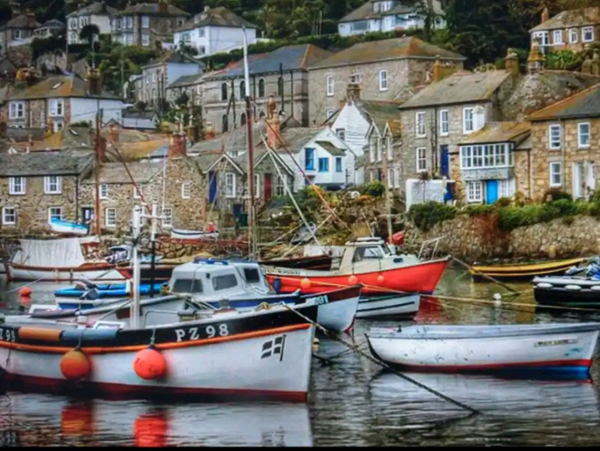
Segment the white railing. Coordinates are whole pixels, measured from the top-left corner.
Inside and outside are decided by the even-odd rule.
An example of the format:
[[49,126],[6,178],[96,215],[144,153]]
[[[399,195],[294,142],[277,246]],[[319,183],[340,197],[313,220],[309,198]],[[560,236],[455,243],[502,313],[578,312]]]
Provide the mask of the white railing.
[[439,237],[424,241],[421,246],[418,256],[419,260],[421,260],[424,255],[424,251],[432,244],[433,244],[433,250],[429,258],[430,259],[434,259],[436,255],[439,243],[445,236],[441,236]]

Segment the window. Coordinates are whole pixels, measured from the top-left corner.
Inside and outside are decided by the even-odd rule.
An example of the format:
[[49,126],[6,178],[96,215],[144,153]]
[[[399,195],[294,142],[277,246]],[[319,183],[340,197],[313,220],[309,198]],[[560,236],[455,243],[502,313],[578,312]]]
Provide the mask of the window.
[[149,28],[149,16],[142,16],[141,20],[141,24],[142,28]]
[[513,165],[512,158],[512,153],[508,144],[489,144],[491,145],[460,146],[460,157],[461,155],[460,165],[461,169],[480,168],[509,167]]
[[122,26],[121,19],[117,19],[116,21],[116,25],[118,30],[121,30]]
[[336,157],[335,160],[335,169],[337,173],[339,173],[343,172],[342,163],[342,157]]
[[376,138],[374,137],[372,138],[371,139],[369,145],[370,161],[371,163],[375,162],[376,141]]
[[582,30],[582,41],[585,42],[590,42],[594,41],[594,28],[592,27],[584,27]]
[[5,225],[15,225],[16,223],[16,208],[12,207],[3,207],[2,212],[2,224]]
[[463,111],[463,131],[465,134],[470,133],[473,131],[474,127],[473,115],[474,111],[473,108],[464,108]]
[[394,155],[393,154],[392,138],[391,136],[387,136],[386,141],[387,144],[386,149],[387,158],[390,162],[392,160]]
[[440,111],[440,135],[444,136],[448,136],[449,134],[449,114],[447,110],[444,110]]
[[61,99],[51,99],[50,102],[50,115],[53,116],[63,116],[64,112],[64,101]]
[[540,31],[542,32],[535,32],[534,35],[534,39],[538,40],[541,46],[547,46],[549,43],[549,32],[545,31]]
[[251,284],[253,283],[257,283],[257,284],[261,282],[259,270],[254,268],[244,268],[244,277],[247,283]]
[[314,170],[315,168],[315,163],[314,159],[315,155],[315,149],[313,148],[305,148],[305,170]]
[[133,17],[129,16],[127,16],[126,19],[126,28],[128,29],[132,29],[133,27]]
[[152,82],[156,82],[157,76],[156,72],[153,72],[152,75]]
[[60,176],[45,176],[44,179],[44,190],[46,194],[60,194],[62,191],[62,180]]
[[21,39],[22,35],[21,37],[21,30],[17,29],[15,30],[14,31],[14,39],[16,40]]
[[254,188],[255,194],[255,198],[259,198],[261,197],[260,186],[260,174],[254,174],[254,183],[255,187]]
[[63,129],[64,127],[64,122],[60,121],[56,121],[54,122],[53,131],[56,132],[57,132]]
[[226,274],[228,275],[217,276],[212,278],[212,283],[214,291],[222,290],[235,287],[237,286],[237,280],[234,274]]
[[227,115],[223,115],[222,118],[222,132],[227,132],[228,130],[228,117]]
[[361,75],[357,73],[356,74],[352,74],[350,77],[350,83],[355,84],[359,84],[361,81]]
[[327,119],[329,119],[334,115],[335,111],[333,109],[329,109],[326,111],[326,115]]
[[549,166],[550,186],[555,187],[562,186],[562,162],[551,162]]
[[508,179],[500,180],[499,187],[499,197],[503,197],[510,198],[514,197],[516,191],[515,182],[515,178],[510,178]]
[[69,28],[72,29],[72,30],[77,28],[77,19],[70,19],[69,22]]
[[382,159],[382,143],[380,138],[377,138],[377,161],[381,161]]
[[326,81],[326,93],[328,97],[334,96],[335,92],[335,80],[333,76],[327,76]]
[[9,118],[12,119],[20,119],[24,118],[25,103],[23,102],[11,102],[10,105],[9,114]]
[[554,30],[553,35],[553,43],[554,45],[558,45],[563,44],[562,34],[563,34],[562,30]]
[[226,83],[222,83],[221,88],[221,99],[222,101],[226,101],[228,98],[228,88]]
[[116,221],[116,208],[106,208],[105,211],[105,226],[108,227],[115,227],[117,222]]
[[329,172],[329,158],[327,157],[323,158],[319,158],[318,160],[319,168],[319,172],[325,173]]
[[205,28],[200,28],[198,31],[198,37],[203,38],[201,37],[205,37]]
[[578,41],[578,30],[573,28],[569,30],[569,41],[571,44],[579,42]]
[[337,129],[336,130],[336,134],[341,140],[345,140],[345,129],[343,128],[339,128]]
[[149,37],[150,36],[146,34],[142,34],[141,38],[141,42],[143,46],[149,46],[150,42]]
[[261,78],[259,81],[258,86],[258,97],[260,98],[264,98],[265,96],[265,83],[264,79]]
[[225,194],[227,198],[231,198],[235,197],[236,187],[236,181],[235,174],[233,173],[226,173]]
[[165,208],[162,213],[163,218],[162,221],[162,226],[166,228],[168,227],[172,227],[173,215],[173,210],[170,208]]
[[183,199],[190,199],[191,197],[191,183],[189,182],[183,182],[181,188],[181,195]]
[[425,112],[417,112],[416,115],[416,136],[419,137],[425,137],[426,135],[425,122]]
[[394,179],[393,174],[393,170],[392,168],[388,168],[387,173],[387,182],[388,188],[393,188],[393,183]]
[[276,176],[275,183],[275,195],[278,196],[282,196],[285,194],[284,181],[281,176]]
[[49,222],[55,220],[62,220],[63,216],[62,215],[62,208],[60,207],[50,207],[48,210],[48,214]]
[[423,172],[427,170],[426,148],[422,147],[420,147],[416,149],[416,168],[417,172]]
[[467,182],[467,202],[482,202],[483,198],[483,190],[481,181],[473,181],[471,182]]
[[361,21],[351,22],[352,31],[355,31],[360,32],[368,30],[368,21],[365,20]]
[[385,91],[388,89],[387,72],[386,70],[383,70],[379,71],[379,90],[381,91]]
[[26,179],[23,177],[9,177],[9,195],[24,195],[26,192]]
[[106,184],[100,184],[99,189],[100,194],[99,195],[100,199],[108,199],[108,185]]
[[194,293],[196,294],[203,293],[203,288],[201,280],[197,279],[176,279],[173,285],[172,291],[175,293]]
[[401,180],[401,172],[400,168],[394,168],[394,185],[396,188],[400,188]]
[[590,148],[590,136],[591,128],[590,123],[578,123],[578,142],[579,148]]
[[549,149],[560,149],[562,146],[562,126],[558,124],[554,124],[549,126]]
[[180,18],[178,19],[177,20],[177,25],[178,27],[182,26],[185,22],[185,19]]

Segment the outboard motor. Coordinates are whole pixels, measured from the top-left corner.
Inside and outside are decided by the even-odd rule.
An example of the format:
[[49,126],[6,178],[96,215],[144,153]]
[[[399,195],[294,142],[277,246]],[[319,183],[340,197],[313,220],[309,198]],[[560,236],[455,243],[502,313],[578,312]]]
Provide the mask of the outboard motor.
[[100,295],[98,289],[96,288],[91,288],[85,295],[85,299],[90,300],[95,300],[99,299]]

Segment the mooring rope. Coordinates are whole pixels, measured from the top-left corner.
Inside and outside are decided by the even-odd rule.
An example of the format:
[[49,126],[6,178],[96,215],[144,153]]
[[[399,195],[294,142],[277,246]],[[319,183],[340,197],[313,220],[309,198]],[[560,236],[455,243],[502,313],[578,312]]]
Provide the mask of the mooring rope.
[[54,268],[49,276],[45,276],[29,283],[18,287],[14,289],[6,291],[7,294],[15,292],[20,290],[23,288],[28,287],[37,283],[53,275],[58,273],[58,268]]
[[361,350],[355,345],[348,343],[332,333],[327,329],[286,304],[282,303],[281,305],[287,309],[295,313],[303,319],[320,330],[326,335],[334,340],[343,344],[356,353],[377,364],[413,384],[443,399],[448,402],[453,404],[474,414],[480,414],[481,412],[473,408],[431,388],[420,382],[413,379],[398,371],[381,360],[377,359]]

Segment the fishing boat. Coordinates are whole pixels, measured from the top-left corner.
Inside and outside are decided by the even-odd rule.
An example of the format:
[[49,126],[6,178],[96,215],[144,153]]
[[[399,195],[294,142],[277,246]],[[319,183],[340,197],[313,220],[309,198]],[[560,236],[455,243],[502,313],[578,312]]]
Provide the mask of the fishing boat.
[[38,281],[43,280],[61,282],[65,281],[72,282],[76,280],[85,279],[93,281],[98,280],[106,282],[122,281],[126,279],[115,269],[115,265],[104,261],[86,261],[81,250],[81,244],[77,238],[67,238],[52,240],[20,240],[20,248],[10,262],[6,264],[7,277],[8,281]]
[[558,305],[575,307],[594,308],[600,307],[600,279],[563,276],[554,276],[552,277],[537,277],[533,279],[533,285],[534,297],[537,303],[541,305]]
[[171,229],[171,238],[175,239],[184,240],[216,240],[219,236],[219,232],[215,230],[211,232],[207,231],[184,230],[182,229]]
[[[299,289],[304,293],[313,293],[362,283],[361,300],[379,296],[387,296],[391,302],[393,298],[399,307],[405,301],[402,296],[390,296],[410,294],[432,294],[449,262],[449,257],[428,260],[424,260],[415,255],[394,255],[382,238],[360,238],[354,242],[346,243],[339,268],[331,271],[308,270],[267,266],[263,267],[269,282],[276,292],[289,293]],[[393,307],[390,301],[385,308]],[[375,316],[377,311],[373,310]]]
[[479,266],[475,265],[470,268],[470,273],[474,281],[484,281],[488,280],[485,276],[491,277],[500,281],[505,281],[530,280],[537,276],[557,274],[563,273],[574,265],[577,265],[586,260],[585,258],[570,259],[552,262],[513,265],[495,266]]
[[375,357],[387,363],[409,370],[436,372],[531,372],[571,374],[588,373],[592,363],[600,330],[600,323],[506,325],[425,325],[403,326],[396,328],[372,328],[367,335],[370,350]]
[[75,235],[84,236],[88,234],[89,230],[87,226],[80,224],[53,218],[49,222],[50,227],[55,233],[62,234]]

